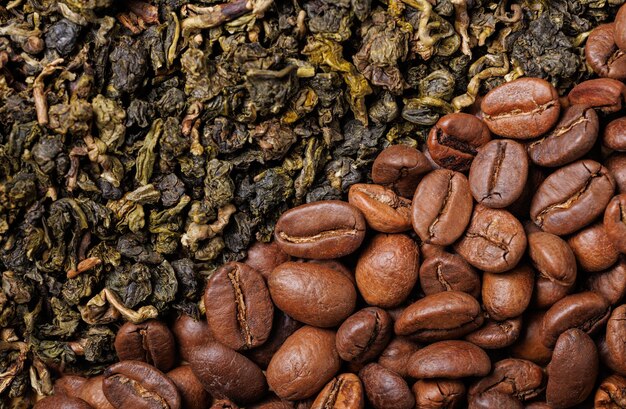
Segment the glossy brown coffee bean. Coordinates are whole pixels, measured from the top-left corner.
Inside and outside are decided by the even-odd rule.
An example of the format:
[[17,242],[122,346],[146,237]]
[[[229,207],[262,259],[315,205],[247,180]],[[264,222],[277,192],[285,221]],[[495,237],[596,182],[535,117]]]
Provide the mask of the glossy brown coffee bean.
[[595,108],[605,113],[610,113],[619,111],[622,107],[626,93],[626,86],[620,81],[608,78],[599,78],[585,81],[575,86],[568,94],[568,99],[572,105],[583,105],[586,107]]
[[482,393],[470,396],[468,400],[469,402],[468,409],[489,409],[496,408],[519,409],[523,409],[524,405],[515,397],[496,391],[487,391]]
[[380,355],[377,362],[382,366],[396,373],[405,378],[408,377],[407,366],[409,357],[421,347],[418,344],[405,337],[394,337]]
[[476,299],[466,293],[454,291],[447,291],[426,296],[407,307],[395,322],[394,330],[397,335],[408,336],[418,341],[429,342],[461,337],[477,329],[483,323],[483,316],[481,312],[480,305]]
[[139,324],[135,324],[128,322],[123,325],[117,332],[114,345],[116,350],[117,355],[120,360],[135,360],[145,362],[156,367],[159,370],[166,371],[170,369],[175,365],[176,359],[176,349],[173,335],[166,325],[156,320],[149,320]]
[[610,313],[610,305],[603,297],[593,292],[582,292],[567,296],[556,303],[547,311],[543,319],[542,329],[544,345],[549,348],[553,347],[561,333],[571,328],[578,328],[591,335],[596,332],[605,325]]
[[261,401],[246,407],[246,409],[294,409],[294,403],[286,400],[281,399],[272,393],[269,397],[267,397]]
[[247,257],[243,262],[261,274],[266,279],[267,279],[275,267],[285,262],[290,260],[290,256],[281,249],[277,242],[273,241],[269,243],[265,243],[256,241],[248,250]]
[[117,409],[135,408],[140,409],[160,409],[164,407],[171,409],[182,409],[180,395],[174,383],[164,374],[154,367],[143,362],[137,361],[123,361],[112,365],[104,371],[103,390],[106,397],[113,407]]
[[604,213],[603,226],[605,231],[613,246],[613,248],[622,253],[626,253],[626,194],[619,194],[611,199]]
[[523,226],[513,215],[503,209],[494,209],[478,204],[475,208],[469,225],[461,238],[454,246],[455,250],[469,263],[479,269],[493,273],[500,273],[511,269],[517,265],[526,250],[527,241]]
[[612,175],[615,180],[616,185],[617,193],[626,193],[626,153],[616,152],[608,157],[604,162],[604,166],[608,169],[610,174]]
[[406,145],[394,145],[386,148],[376,157],[372,166],[372,172],[371,176],[374,183],[380,184],[390,187],[400,195],[409,198],[413,197],[416,188],[423,175],[429,172],[432,168],[429,162],[421,151]]
[[[575,255],[579,265],[584,270],[590,272],[596,272],[604,270],[612,266],[618,259],[620,254],[613,244],[615,243],[609,236],[606,228],[601,222],[597,222],[580,230],[568,239],[568,243]],[[626,243],[626,236],[624,242]]]
[[484,98],[481,104],[481,109],[483,113],[483,119],[493,133],[505,137],[517,139],[528,139],[537,137],[549,131],[558,120],[560,109],[557,90],[547,81],[537,78],[521,78],[502,85],[491,90]]
[[491,371],[491,362],[487,354],[479,347],[469,342],[457,340],[448,340],[434,343],[423,348],[414,353],[409,359],[408,370],[409,375],[415,378],[437,378],[458,379],[471,376],[485,376]]
[[527,219],[528,217],[532,197],[540,184],[546,179],[545,170],[531,164],[529,166],[529,172],[527,180],[521,195],[514,203],[507,207],[507,210],[517,217],[518,219],[523,220]]
[[492,208],[502,208],[510,205],[521,196],[527,181],[528,171],[528,156],[523,145],[512,140],[502,139],[496,139],[480,148],[470,168],[469,181],[471,193],[477,202]]
[[586,284],[586,288],[601,295],[604,298],[612,305],[616,305],[623,299],[626,294],[626,262],[622,256],[620,260],[613,266],[605,271],[593,274],[588,277]]
[[616,308],[612,313],[607,323],[606,330],[606,344],[607,352],[611,362],[613,363],[612,368],[621,375],[626,375],[626,303]]
[[415,404],[415,399],[405,380],[397,374],[387,369],[376,363],[372,363],[367,365],[359,371],[359,377],[363,383],[366,396],[368,401],[373,409],[412,409]]
[[539,395],[545,388],[543,369],[538,365],[528,360],[508,358],[497,362],[493,365],[492,373],[476,382],[469,388],[469,395],[475,395],[483,393],[487,391],[494,391],[513,396],[522,401],[529,400]]
[[552,406],[544,402],[531,402],[525,406],[525,409],[554,409]]
[[533,197],[530,212],[533,222],[547,232],[559,235],[570,234],[591,223],[605,208],[613,194],[614,188],[614,181],[607,169],[597,162],[590,160],[580,160],[564,167],[551,174],[541,185]]
[[491,318],[499,321],[520,316],[526,309],[530,302],[534,285],[534,271],[526,265],[522,264],[511,270],[504,273],[494,274],[485,272],[483,275],[482,292],[482,299],[484,307]]
[[262,345],[246,352],[246,356],[262,368],[266,368],[275,352],[277,351],[287,338],[303,325],[303,324],[295,320],[280,310],[275,308],[273,325],[270,335],[266,342]]
[[619,409],[626,408],[626,378],[615,374],[604,379],[597,390],[594,399],[594,409]]
[[333,200],[305,204],[291,209],[282,214],[276,224],[274,232],[276,241],[283,251],[292,256],[306,258],[331,259],[342,257],[351,253],[359,247],[364,238],[366,226],[365,220],[361,212],[353,206],[344,202]]
[[486,320],[484,324],[477,330],[467,335],[464,339],[484,349],[500,349],[511,345],[516,342],[520,335],[522,327],[522,321],[521,317],[514,318],[502,321]]
[[[80,389],[74,390],[70,392],[66,389],[65,393],[67,396],[78,397],[86,402],[95,409],[115,409],[113,407],[104,394],[103,385],[104,376],[98,375],[87,379],[81,386]],[[55,393],[57,389],[57,386],[55,382]],[[62,379],[67,377],[64,376]]]
[[354,272],[350,269],[346,267],[343,263],[337,260],[331,259],[324,260],[310,259],[305,261],[309,263],[321,265],[332,269],[337,271],[341,273],[347,277],[356,285],[356,280],[354,276]]
[[548,378],[546,393],[546,402],[556,409],[572,407],[584,401],[592,392],[598,372],[598,356],[596,347],[591,338],[584,332],[575,328],[562,333],[557,340],[552,358],[547,368]]
[[336,345],[339,355],[344,361],[351,362],[366,362],[376,358],[383,350],[387,345],[391,338],[393,330],[393,323],[388,313],[383,309],[376,307],[367,307],[357,312],[346,319],[337,330],[336,339]]
[[544,311],[534,311],[524,315],[523,320],[524,325],[518,341],[511,347],[511,354],[514,358],[525,359],[540,365],[544,365],[548,363],[552,355],[552,350],[544,345],[543,338],[543,332],[542,328],[543,324]]
[[81,376],[73,375],[63,375],[62,377],[57,379],[54,383],[54,395],[64,395],[72,397],[78,397],[88,381],[88,379]]
[[459,112],[445,115],[439,119],[437,123],[432,127],[428,136],[427,141],[428,150],[432,159],[440,166],[444,168],[456,171],[463,172],[468,170],[479,148],[491,140],[491,133],[485,123],[473,115]]
[[539,232],[528,235],[528,252],[533,266],[537,272],[537,276],[535,282],[535,289],[533,295],[533,304],[539,308],[548,308],[560,299],[567,295],[576,282],[577,268],[575,255],[567,243],[559,237],[549,233]]
[[214,397],[219,399],[226,397],[238,403],[244,404],[259,400],[265,393],[267,386],[264,374],[259,367],[243,355],[230,348],[215,341],[211,341],[191,351],[189,362],[194,373],[205,389]]
[[615,32],[615,23],[609,23],[600,25],[593,29],[587,39],[585,50],[586,61],[598,76],[621,80],[626,79],[626,56],[616,45],[614,36]]
[[444,291],[461,291],[469,294],[476,298],[479,296],[481,289],[480,277],[474,268],[470,265],[460,256],[456,254],[440,251],[438,253],[426,258],[420,267],[419,274],[420,284],[423,292],[427,295],[433,294]]
[[463,407],[466,392],[465,385],[459,381],[440,379],[442,380],[419,380],[413,385],[412,390],[416,399],[416,409],[459,409]]
[[472,198],[467,179],[463,174],[449,170],[440,169],[433,171],[424,177],[416,189],[412,204],[412,222],[414,230],[424,242],[446,246],[451,244],[460,237],[468,223],[472,212]]
[[39,401],[35,404],[34,409],[93,409],[88,403],[80,399],[66,396],[49,396]]
[[176,386],[180,394],[182,405],[181,407],[185,409],[203,409],[206,407],[207,403],[211,401],[211,397],[208,392],[204,390],[202,383],[198,379],[193,372],[191,366],[188,365],[184,366],[180,366],[167,373],[168,377]]
[[370,184],[355,184],[350,187],[348,198],[350,204],[358,208],[363,214],[369,226],[376,231],[387,233],[397,233],[406,231],[411,229],[411,201],[403,197],[399,196],[392,190],[380,185]]
[[201,319],[197,319],[191,316],[182,313],[174,322],[171,328],[178,348],[179,355],[184,361],[189,361],[190,351],[191,351],[209,341],[213,341],[214,339],[212,334],[204,317]]
[[400,305],[408,296],[417,281],[419,269],[419,249],[417,245],[409,236],[402,234],[378,234],[372,238],[361,254],[357,263],[355,277],[360,293],[369,305],[390,308]]
[[606,126],[604,130],[603,137],[602,141],[604,145],[610,149],[618,151],[626,151],[626,117],[622,117],[609,122]]
[[342,273],[319,264],[308,263],[286,262],[274,269],[268,281],[269,290],[274,304],[284,312],[293,318],[303,323],[320,327],[333,327],[338,325],[352,313],[355,307],[356,299],[356,291],[351,280]]
[[313,403],[310,409],[364,409],[365,401],[363,386],[357,375],[350,373],[345,373],[339,375],[331,380],[320,392]]
[[626,49],[626,7],[621,6],[615,17],[615,41],[617,46],[622,50]]
[[336,337],[333,331],[306,326],[297,331],[288,338],[273,357],[267,369],[266,374],[269,386],[279,397],[289,400],[305,399],[316,394],[333,378],[340,368],[340,359],[335,345]]
[[580,105],[573,105],[564,111],[560,120],[552,131],[544,137],[530,143],[527,147],[528,154],[532,162],[540,166],[551,167],[562,166],[579,159],[591,150],[597,139],[599,131],[599,119],[594,109]]
[[240,407],[229,399],[218,399],[213,402],[209,409],[240,409]]
[[271,330],[274,310],[271,298],[264,279],[257,271],[245,264],[236,262],[230,262],[219,268],[208,280],[204,294],[204,301],[208,325],[215,339],[225,345],[236,350],[250,349],[264,343],[267,339]]

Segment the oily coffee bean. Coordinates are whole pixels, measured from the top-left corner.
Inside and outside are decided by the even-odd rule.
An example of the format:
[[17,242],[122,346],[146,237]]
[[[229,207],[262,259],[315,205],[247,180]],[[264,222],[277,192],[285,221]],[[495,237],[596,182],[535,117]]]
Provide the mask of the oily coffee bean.
[[598,354],[601,361],[606,367],[614,372],[618,372],[619,374],[620,369],[623,365],[623,363],[617,362],[615,360],[615,356],[610,353],[606,341],[606,337],[607,336],[603,335],[598,338],[596,344],[598,350]]
[[524,315],[523,320],[524,325],[517,342],[512,346],[511,351],[513,357],[528,360],[540,365],[544,365],[548,363],[552,355],[552,350],[544,345],[543,338],[543,318],[546,311],[534,311]]
[[619,257],[619,251],[615,248],[606,228],[600,221],[580,230],[568,239],[568,243],[575,255],[579,265],[584,270],[590,272],[596,272],[604,270],[615,264]]
[[334,378],[322,389],[313,403],[310,409],[363,409],[365,400],[364,395],[363,386],[358,376],[352,373],[343,373]]
[[238,405],[228,399],[220,399],[213,402],[209,409],[240,409]]
[[280,310],[275,308],[273,325],[270,335],[266,342],[262,345],[246,352],[246,356],[262,368],[266,368],[275,352],[277,351],[287,338],[303,325],[303,324],[295,320]]
[[131,408],[135,409],[159,409],[163,408],[174,409],[182,408],[180,395],[174,383],[164,374],[154,367],[143,362],[137,361],[122,361],[108,367],[104,372],[103,389],[105,396],[114,408],[121,409]]
[[440,169],[433,171],[424,177],[416,189],[412,204],[412,223],[415,231],[424,242],[446,246],[451,244],[460,237],[468,223],[472,212],[472,199],[467,178],[463,174],[449,170]]
[[250,349],[265,343],[271,331],[274,309],[270,295],[264,280],[260,273],[245,264],[236,262],[230,262],[218,269],[208,280],[204,294],[204,301],[208,325],[215,339],[225,345],[236,350]]
[[557,340],[552,358],[547,367],[548,379],[546,393],[546,402],[555,409],[566,408],[574,406],[584,401],[592,392],[598,372],[599,361],[596,347],[592,339],[584,332],[575,328],[562,333]]
[[83,400],[76,398],[65,396],[49,396],[39,401],[34,405],[34,409],[93,409],[88,403]]
[[462,113],[453,113],[442,116],[438,121],[431,129],[428,136],[427,141],[428,150],[432,159],[441,167],[461,172],[467,171],[476,155],[479,148],[491,140],[491,133],[485,123],[473,115]]
[[248,249],[246,258],[243,262],[261,274],[266,279],[268,278],[274,268],[281,264],[290,260],[290,256],[282,250],[276,241],[270,243],[256,242]]
[[607,270],[589,276],[586,283],[586,288],[601,295],[605,299],[612,305],[618,304],[623,298],[626,293],[626,262],[622,256],[620,260],[613,266]]
[[524,220],[528,218],[531,200],[534,193],[538,187],[545,179],[545,175],[543,170],[535,166],[529,166],[529,172],[527,180],[521,195],[514,203],[507,207],[507,210],[516,216],[519,220]]
[[117,332],[114,344],[118,358],[122,361],[127,360],[135,360],[145,362],[153,366],[162,371],[166,371],[170,369],[175,365],[176,359],[176,348],[173,335],[166,325],[156,320],[149,320],[139,324],[127,322]]
[[211,397],[193,372],[191,366],[188,365],[184,366],[180,366],[167,373],[167,375],[171,381],[175,384],[180,394],[182,405],[181,407],[187,409],[205,409],[207,402],[211,402]]
[[350,187],[349,194],[349,203],[359,209],[363,214],[369,226],[376,231],[387,233],[397,233],[406,231],[411,229],[411,201],[403,197],[399,196],[392,190],[380,185],[370,184],[355,184]]
[[423,254],[424,259],[431,257],[433,257],[445,251],[445,246],[443,246],[422,242],[420,244],[420,249],[422,256]]
[[470,190],[475,200],[479,203],[492,208],[502,208],[510,205],[521,196],[527,181],[528,171],[528,156],[523,145],[512,140],[502,139],[496,139],[480,148],[470,168],[469,179]]
[[595,108],[604,113],[612,113],[621,110],[626,93],[626,86],[620,81],[608,78],[599,78],[585,81],[575,86],[568,94],[568,98],[571,105],[583,105],[590,108]]
[[622,375],[626,375],[626,304],[616,308],[611,315],[607,323],[606,330],[606,346],[608,355],[615,371]]
[[284,312],[293,318],[303,323],[320,327],[336,327],[354,311],[357,295],[352,281],[341,272],[319,264],[308,263],[286,262],[275,268],[268,280],[268,286],[274,304]]
[[321,390],[323,386],[333,378],[340,368],[340,359],[335,346],[336,338],[334,331],[306,326],[298,330],[288,338],[273,357],[266,371],[267,380],[270,387],[281,399],[295,400],[309,398]]
[[623,51],[618,48],[615,42],[615,23],[609,23],[600,25],[593,29],[587,39],[585,50],[586,61],[598,76],[622,80],[626,79],[626,56]]
[[416,188],[423,175],[429,172],[432,168],[429,162],[421,151],[406,145],[393,145],[384,149],[376,158],[373,163],[371,176],[374,183],[380,184],[390,187],[400,195],[409,198],[413,197]]
[[581,105],[574,105],[564,110],[560,120],[553,131],[543,137],[530,143],[527,147],[528,154],[532,162],[540,166],[549,167],[562,166],[579,159],[591,150],[597,139],[599,131],[599,119],[594,109]]
[[525,409],[552,409],[554,408],[550,405],[544,402],[531,402],[525,406]]
[[538,189],[532,200],[530,212],[533,222],[547,232],[559,235],[570,234],[591,223],[605,208],[613,194],[615,185],[612,177],[606,168],[597,162],[590,160],[580,160],[557,170],[544,181]]
[[541,232],[529,234],[528,239],[528,252],[532,263],[537,272],[537,276],[535,282],[535,289],[533,293],[533,304],[539,308],[548,308],[567,294],[574,285],[576,280],[577,272],[576,258],[572,250],[566,242],[558,236],[549,233]]
[[418,344],[405,337],[394,337],[391,341],[384,350],[383,350],[378,359],[378,363],[382,366],[396,373],[405,378],[408,377],[407,366],[409,357],[421,347]]
[[88,379],[81,376],[73,375],[64,375],[55,381],[54,386],[54,393],[57,395],[64,395],[72,397],[78,397],[88,381]]
[[612,121],[608,123],[604,130],[603,137],[602,141],[605,146],[613,150],[620,151],[626,151],[626,117],[622,117]]
[[543,318],[542,330],[543,334],[543,342],[546,347],[552,348],[556,342],[560,334],[571,328],[578,328],[591,335],[603,327],[606,323],[610,313],[610,305],[603,297],[593,292],[582,292],[567,296],[557,302],[548,310]]
[[477,330],[467,335],[464,339],[484,349],[500,349],[511,345],[519,338],[522,327],[522,321],[521,317],[514,318],[502,321],[488,320]]
[[430,342],[461,337],[480,327],[483,321],[480,305],[476,299],[466,293],[454,291],[447,291],[426,296],[407,307],[395,322],[394,330],[397,335],[408,336],[418,341]]
[[328,259],[338,258],[350,254],[358,248],[364,239],[366,224],[362,213],[355,207],[347,203],[334,200],[329,200],[305,204],[291,209],[282,214],[276,224],[274,232],[275,240],[284,252],[294,257]]
[[226,397],[238,403],[244,404],[259,400],[264,394],[267,388],[265,376],[259,367],[243,355],[224,345],[214,341],[210,341],[196,348],[190,352],[190,358],[189,362],[194,373],[205,389],[215,398],[222,398]]
[[617,46],[622,50],[626,49],[626,8],[622,6],[618,11],[615,17],[615,41]]
[[596,392],[594,400],[594,409],[615,409],[626,408],[626,378],[615,374],[604,379]]
[[523,409],[524,405],[519,400],[512,396],[495,391],[487,391],[482,393],[471,396],[470,395],[468,409],[489,409],[496,408],[519,409]]
[[604,162],[604,167],[605,165],[615,180],[617,191],[619,193],[626,193],[626,153],[617,152],[610,155]]
[[446,340],[431,344],[417,351],[410,357],[408,365],[408,372],[411,377],[418,378],[437,378],[458,379],[473,376],[485,376],[491,371],[491,362],[487,354],[479,347],[469,342],[457,340]]
[[423,292],[428,295],[444,291],[461,291],[469,294],[476,298],[479,296],[481,287],[480,278],[477,272],[460,256],[456,254],[441,251],[426,258],[420,267],[419,272],[419,278],[421,287]]
[[545,389],[543,370],[540,366],[530,361],[519,359],[510,358],[501,360],[493,365],[493,369],[491,374],[479,380],[472,385],[469,390],[469,395],[475,395],[490,391],[496,391],[504,394],[513,396],[522,401],[529,400],[539,395]]
[[542,79],[534,78],[521,78],[502,85],[491,90],[482,100],[481,107],[483,114],[483,119],[493,133],[505,137],[517,139],[528,139],[540,136],[550,130],[558,120],[560,109],[557,90],[548,82]]
[[416,401],[416,409],[460,409],[464,403],[466,390],[464,384],[460,381],[440,379],[438,380],[426,380],[422,379],[417,381],[412,388]]
[[410,409],[414,408],[415,402],[414,396],[405,380],[397,374],[376,363],[370,363],[359,371],[359,377],[363,383],[364,390],[368,401],[373,409]]
[[213,341],[214,339],[205,319],[196,319],[193,317],[182,313],[174,322],[172,326],[172,330],[178,347],[178,351],[181,358],[186,361],[189,361],[190,351],[191,351],[209,341]]
[[626,253],[626,194],[621,194],[612,198],[605,210],[603,225],[604,229],[614,248],[621,253]]
[[[357,263],[355,276],[357,285],[361,295],[369,305],[390,308],[400,305],[408,296],[417,281],[419,268],[419,249],[417,245],[409,236],[402,234],[378,234],[372,238],[361,254]],[[341,293],[339,297],[345,297]]]
[[474,209],[470,223],[460,240],[454,244],[455,250],[467,261],[475,267],[488,272],[497,273],[506,271],[516,266],[526,250],[527,241],[523,226],[513,215],[503,209],[494,209],[478,204]]
[[337,330],[336,339],[336,345],[339,356],[345,361],[350,362],[367,362],[377,357],[387,345],[391,338],[393,327],[393,323],[388,313],[383,309],[376,307],[367,307],[357,312],[346,319]]
[[103,387],[104,376],[102,375],[89,378],[77,395],[70,395],[76,397],[77,397],[85,401],[95,409],[114,409],[114,408],[104,394]]
[[254,404],[250,406],[246,407],[246,409],[294,409],[294,403],[281,399],[272,393],[270,396],[264,399],[260,402]]
[[483,274],[482,293],[482,299],[484,307],[487,312],[492,319],[500,321],[519,316],[526,310],[530,302],[534,285],[534,271],[526,265],[519,265],[511,270],[503,273],[495,274],[486,272]]

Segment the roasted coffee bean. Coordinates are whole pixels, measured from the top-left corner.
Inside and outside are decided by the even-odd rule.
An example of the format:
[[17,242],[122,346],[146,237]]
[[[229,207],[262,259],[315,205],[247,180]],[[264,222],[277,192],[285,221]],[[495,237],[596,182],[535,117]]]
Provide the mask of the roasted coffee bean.
[[49,396],[39,401],[35,404],[33,409],[94,409],[88,403],[83,400],[76,398],[65,396]]
[[309,263],[286,262],[274,269],[268,281],[269,290],[275,305],[293,318],[303,323],[320,327],[336,327],[352,313],[355,307],[357,294],[352,281],[342,273],[338,271],[319,264]]
[[513,396],[522,401],[529,400],[539,395],[545,388],[543,373],[543,369],[531,361],[509,358],[495,363],[491,374],[474,383],[469,390],[469,395],[475,395],[483,393],[487,391],[494,391]]
[[226,397],[238,403],[244,404],[259,400],[264,394],[267,388],[265,377],[260,368],[243,355],[228,347],[215,341],[211,341],[191,351],[189,362],[194,373],[205,389],[214,397],[219,399]]
[[600,78],[585,81],[575,86],[568,94],[568,98],[571,105],[583,105],[590,108],[595,108],[605,113],[612,113],[621,110],[626,93],[626,86],[620,81],[608,78]]
[[610,305],[603,297],[593,292],[582,292],[567,296],[557,302],[548,310],[543,318],[542,328],[544,345],[549,348],[553,347],[561,333],[571,328],[577,328],[591,335],[596,332],[605,325],[610,314]]
[[524,325],[517,342],[512,346],[511,351],[513,357],[528,360],[540,365],[544,365],[548,363],[552,355],[552,350],[544,345],[543,338],[543,318],[546,311],[534,311],[524,315],[523,320]]
[[597,338],[596,345],[598,350],[598,354],[601,361],[606,367],[614,372],[619,372],[620,370],[619,368],[623,366],[623,363],[615,362],[615,356],[610,353],[606,341],[606,335],[604,334]]
[[274,310],[271,298],[264,279],[257,271],[245,264],[236,262],[230,262],[218,269],[208,280],[203,298],[205,306],[208,325],[216,341],[236,350],[250,349],[264,343],[269,336],[271,330]]
[[576,281],[577,271],[576,259],[574,253],[566,242],[558,236],[549,233],[541,232],[529,234],[528,239],[528,252],[533,265],[537,272],[537,276],[535,282],[535,289],[533,293],[533,304],[539,308],[548,308],[569,293]]
[[246,409],[294,409],[294,403],[286,400],[281,399],[272,393],[269,397],[267,397],[261,401],[246,407]]
[[613,177],[616,184],[616,188],[618,193],[626,193],[626,153],[617,152],[610,155],[604,162],[604,166],[606,166],[610,173]]
[[615,23],[609,23],[600,25],[593,29],[586,40],[585,53],[586,61],[598,76],[612,78],[620,80],[626,79],[626,56],[623,51],[618,48],[615,42]]
[[458,381],[440,379],[442,380],[419,380],[413,385],[412,390],[415,396],[416,402],[416,409],[460,409],[465,400],[465,395],[466,391],[465,386],[462,382]]
[[415,399],[405,380],[395,372],[391,371],[376,363],[370,363],[359,371],[359,378],[362,380],[366,396],[368,401],[373,409],[413,409],[415,404]]
[[625,50],[626,48],[626,7],[621,6],[615,17],[615,40],[616,44],[620,49]]
[[565,109],[555,129],[545,136],[529,144],[527,150],[532,162],[540,166],[551,167],[562,166],[579,159],[591,150],[597,139],[599,131],[599,119],[594,109],[580,105],[574,105]]
[[195,318],[185,314],[181,314],[174,322],[172,326],[172,330],[178,347],[178,351],[181,358],[186,361],[189,361],[190,351],[191,351],[209,341],[213,341],[214,339],[212,334],[205,319],[195,319]]
[[594,409],[617,409],[626,408],[626,378],[615,374],[604,379],[597,390],[595,395],[594,404]]
[[417,351],[410,357],[408,365],[408,372],[411,377],[418,378],[437,378],[458,379],[473,376],[485,376],[491,371],[491,363],[487,354],[479,347],[469,342],[457,340],[449,340],[433,343]]
[[73,375],[63,375],[62,377],[57,379],[54,383],[54,391],[55,395],[64,395],[72,397],[78,397],[88,381],[88,379],[81,376]]
[[187,365],[185,366],[180,366],[167,373],[168,378],[176,385],[180,395],[182,404],[181,407],[185,409],[202,409],[206,408],[207,402],[211,402],[211,397],[208,392],[204,390],[203,386],[193,372],[191,366]]
[[554,409],[567,408],[574,406],[584,401],[592,392],[598,372],[598,356],[596,347],[592,339],[584,332],[575,328],[562,333],[557,340],[552,358],[547,368],[548,378],[546,393],[546,400]]
[[481,107],[483,114],[483,119],[493,133],[505,137],[517,139],[528,139],[537,137],[549,131],[558,120],[560,109],[557,90],[547,81],[537,78],[521,78],[502,85],[491,90],[482,100]]
[[493,208],[501,208],[509,206],[520,197],[526,184],[528,173],[528,156],[524,146],[512,140],[498,139],[490,142],[480,148],[470,168],[469,179],[470,190],[475,200],[483,205]]
[[591,223],[596,217],[600,215],[613,195],[615,184],[607,169],[597,162],[590,160],[580,160],[557,170],[543,182],[533,197],[530,212],[532,220],[546,232],[561,235],[570,234]]
[[335,346],[336,337],[333,331],[306,326],[297,331],[288,338],[273,357],[267,369],[266,374],[269,386],[280,398],[291,400],[305,399],[314,395],[320,391],[324,385],[330,381],[340,368],[340,359]]
[[552,406],[544,402],[531,402],[525,406],[525,409],[554,409]]
[[438,121],[431,129],[427,139],[428,150],[432,159],[441,167],[461,172],[467,171],[477,153],[478,148],[484,145],[491,140],[491,133],[485,123],[473,115],[462,113],[452,113],[441,117]]
[[[419,269],[419,249],[417,245],[409,236],[402,234],[378,234],[372,238],[361,254],[358,260],[355,274],[357,285],[361,295],[369,305],[390,308],[400,305],[408,296],[417,281]],[[339,297],[345,297],[341,293]]]
[[626,253],[626,194],[620,194],[611,199],[611,200],[606,208],[603,221],[603,226],[614,249],[622,253]]
[[310,409],[363,409],[365,401],[363,387],[361,381],[356,374],[349,373],[343,373],[334,378],[322,389],[313,403]]
[[266,280],[268,278],[274,268],[281,264],[290,260],[290,256],[282,250],[275,240],[270,243],[256,242],[248,249],[246,258],[243,262],[261,274]]
[[380,184],[390,187],[400,195],[409,198],[413,197],[416,188],[423,175],[429,172],[432,168],[429,162],[421,151],[406,145],[394,145],[386,148],[377,156],[372,166],[371,176],[374,183]]
[[470,223],[460,240],[454,246],[455,250],[467,261],[475,267],[488,272],[497,273],[506,271],[516,266],[526,250],[527,242],[523,226],[513,215],[503,209],[494,209],[478,204],[474,209]]
[[[584,228],[580,230],[568,239],[568,243],[575,255],[579,265],[584,270],[590,272],[596,272],[604,270],[615,264],[619,257],[619,252],[613,244],[615,242],[609,237],[608,232],[604,225],[600,221]],[[626,236],[624,242],[626,243]]]
[[360,245],[364,239],[366,224],[362,213],[355,207],[347,203],[334,200],[330,200],[305,204],[289,210],[282,214],[276,224],[274,233],[276,241],[283,251],[294,257],[328,259],[338,258],[354,252]]
[[180,395],[174,383],[164,374],[154,367],[143,362],[137,361],[123,361],[112,365],[104,371],[103,390],[106,397],[113,407],[117,409],[135,408],[140,409],[175,409],[182,408]]
[[380,354],[390,341],[393,329],[393,323],[388,313],[383,309],[376,307],[367,307],[357,312],[346,319],[337,330],[336,339],[336,345],[339,355],[344,361],[351,362],[366,362],[374,359]]
[[519,220],[524,220],[528,218],[529,210],[532,197],[540,184],[545,180],[544,170],[535,166],[530,165],[529,168],[528,178],[521,195],[514,203],[507,207],[507,210],[516,216]]
[[412,222],[414,230],[424,242],[446,246],[451,244],[460,237],[468,223],[472,212],[472,198],[467,179],[463,174],[449,170],[440,169],[432,172],[425,176],[416,189],[412,204]]
[[407,366],[409,357],[421,347],[418,344],[405,337],[394,337],[391,341],[384,350],[383,350],[378,359],[378,363],[382,366],[396,373],[405,378],[408,377]]
[[599,294],[609,302],[609,304],[614,305],[618,304],[624,297],[626,293],[626,262],[622,256],[620,260],[613,266],[607,270],[589,276],[586,283],[586,288]]
[[395,322],[394,327],[395,334],[407,336],[419,341],[430,342],[461,337],[477,329],[483,323],[483,316],[481,312],[480,305],[476,299],[466,293],[454,291],[447,291],[426,296],[407,307]]
[[519,316],[525,311],[529,304],[531,299],[534,283],[534,271],[526,265],[518,265],[517,267],[504,273],[495,274],[486,272],[483,274],[482,293],[482,299],[484,307],[487,312],[492,319],[500,321]]
[[613,364],[613,369],[621,375],[626,375],[626,304],[616,308],[611,315],[607,323],[606,330],[606,344],[607,352]]
[[469,402],[468,409],[491,409],[496,408],[519,409],[523,409],[524,405],[516,398],[510,395],[499,392],[494,390],[495,391],[488,391],[470,396],[468,400]]
[[114,408],[105,396],[103,388],[104,384],[104,375],[98,375],[100,376],[91,377],[85,384],[83,388],[82,388],[78,397],[90,404],[95,409],[114,409]]
[[514,318],[502,321],[486,320],[482,327],[464,337],[466,340],[484,349],[500,349],[511,345],[519,338],[522,327],[522,321],[521,317]]
[[266,368],[275,352],[277,351],[287,338],[303,325],[303,324],[295,320],[280,310],[275,308],[273,325],[270,335],[266,342],[262,345],[246,352],[246,356],[262,368]]
[[215,401],[212,404],[209,409],[240,409],[238,405],[235,404],[235,403],[228,399],[219,399]]
[[173,334],[165,324],[156,320],[149,320],[139,324],[127,322],[117,332],[114,344],[117,355],[121,361],[128,360],[135,360],[145,362],[153,366],[162,371],[166,371],[172,368],[176,362],[176,348]]
[[469,294],[476,298],[479,296],[481,289],[480,277],[474,268],[469,265],[462,257],[456,254],[441,251],[426,258],[420,267],[419,274],[420,284],[423,292],[427,295],[433,294],[444,291],[461,291]]
[[349,203],[358,208],[363,214],[369,226],[376,231],[387,233],[397,233],[406,231],[411,229],[411,201],[403,197],[399,196],[392,190],[380,185],[370,184],[355,184],[350,187],[349,194]]
[[616,119],[607,124],[604,130],[603,137],[602,141],[605,146],[613,150],[620,151],[626,151],[626,117],[622,117],[617,119]]
[[445,251],[445,246],[438,245],[422,242],[420,244],[420,250],[423,257],[425,259],[429,257],[433,257]]

